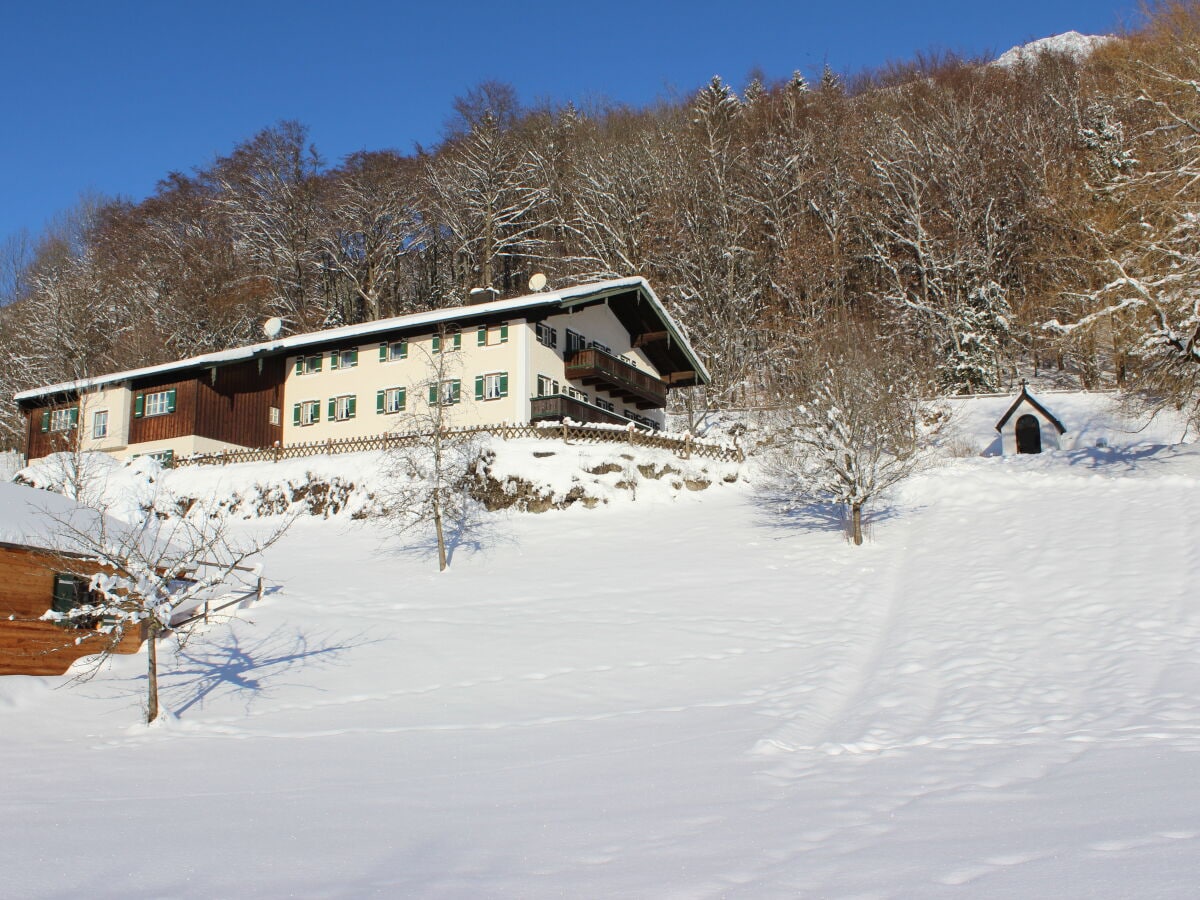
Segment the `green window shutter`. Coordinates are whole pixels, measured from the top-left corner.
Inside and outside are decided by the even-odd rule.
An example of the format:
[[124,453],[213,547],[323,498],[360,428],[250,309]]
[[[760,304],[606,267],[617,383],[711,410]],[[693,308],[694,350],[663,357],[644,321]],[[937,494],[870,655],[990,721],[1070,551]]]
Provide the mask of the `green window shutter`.
[[461,381],[455,378],[452,382],[452,403],[458,403],[461,398]]
[[79,597],[82,592],[79,585],[81,579],[71,574],[61,573],[55,575],[52,604],[53,611],[63,614],[67,613],[77,605]]
[[293,426],[301,426],[301,404],[295,403],[293,409]]
[[173,449],[168,449],[161,455],[160,463],[166,466],[170,466],[173,461],[173,456],[174,452]]
[[453,336],[453,349],[457,350],[461,348],[462,340],[462,336],[461,332],[455,332]]
[[335,350],[330,352],[329,356],[330,362],[330,369],[333,370],[339,368],[339,352]]
[[408,344],[407,340],[405,340],[400,342],[401,349],[400,354],[400,359],[406,359],[408,355]]
[[501,397],[508,397],[508,372],[500,373],[499,380],[499,389]]
[[328,418],[331,422],[336,419],[336,398],[329,398],[328,403]]
[[358,364],[358,354],[359,352],[357,348],[355,348],[350,351],[349,367],[356,367]]
[[508,340],[508,335],[509,327],[507,323],[503,323],[500,327],[500,343],[506,343]]
[[136,394],[134,402],[134,414],[135,418],[139,418],[143,416],[144,412],[145,396],[144,394]]
[[485,379],[483,375],[475,377],[475,399],[479,401],[484,399],[484,389]]
[[69,428],[73,429],[77,427],[79,415],[79,407],[73,407],[70,409],[69,422]]
[[304,357],[298,357],[295,363],[294,372],[296,376],[302,375],[304,367]]
[[398,388],[398,407],[401,411],[406,409],[406,388]]
[[477,346],[485,346],[487,343],[487,327],[484,325],[479,325],[477,331]]
[[379,362],[385,362],[388,360],[388,344],[384,342],[379,345]]
[[438,400],[438,386],[436,382],[429,384],[428,391],[428,401],[431,406],[437,404]]
[[320,421],[320,413],[321,405],[319,401],[315,401],[313,405],[313,411],[312,420],[315,424]]
[[436,354],[440,353],[441,347],[441,335],[435,334],[432,338],[432,353]]
[[322,371],[323,357],[324,356],[318,355],[315,358],[316,361],[314,369],[314,372],[318,372],[318,373]]
[[349,397],[347,405],[347,418],[352,419],[356,417],[356,394]]
[[176,389],[172,389],[167,392],[168,395],[167,400],[167,413],[173,413],[176,408]]
[[51,412],[48,410],[42,412],[41,421],[41,432],[49,432]]
[[377,391],[376,404],[376,410],[377,414],[383,414],[385,411],[385,397],[386,391],[382,390]]

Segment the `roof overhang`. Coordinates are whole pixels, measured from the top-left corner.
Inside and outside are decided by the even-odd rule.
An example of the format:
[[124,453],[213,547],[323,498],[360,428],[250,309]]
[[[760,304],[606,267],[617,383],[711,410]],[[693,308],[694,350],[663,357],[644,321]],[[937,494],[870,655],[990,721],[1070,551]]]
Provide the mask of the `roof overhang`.
[[35,406],[37,401],[57,395],[71,397],[90,390],[125,381],[215,367],[364,340],[384,334],[415,332],[442,325],[503,319],[507,315],[524,314],[531,317],[606,302],[671,387],[710,383],[710,376],[679,327],[643,277],[615,279],[480,304],[451,307],[320,331],[294,335],[278,340],[219,351],[172,362],[41,387],[16,393],[13,398],[22,406]]

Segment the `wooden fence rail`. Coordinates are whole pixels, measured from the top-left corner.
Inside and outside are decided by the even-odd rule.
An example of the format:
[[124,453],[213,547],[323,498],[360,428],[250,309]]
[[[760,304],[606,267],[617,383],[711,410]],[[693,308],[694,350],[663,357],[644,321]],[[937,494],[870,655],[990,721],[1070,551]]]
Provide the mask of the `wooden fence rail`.
[[[565,424],[541,427],[527,424],[507,424],[472,426],[446,429],[445,434],[451,437],[465,437],[477,434],[490,434],[506,440],[525,438],[561,440],[567,443],[617,443],[668,450],[683,458],[694,456],[719,461],[742,462],[745,456],[740,448],[701,441],[687,436],[663,435],[639,429],[617,429],[593,425]],[[429,437],[428,432],[405,432],[346,438],[270,447],[238,449],[175,458],[167,465],[177,468],[195,465],[224,465],[248,462],[278,461],[322,455],[330,455],[407,447],[419,444]]]

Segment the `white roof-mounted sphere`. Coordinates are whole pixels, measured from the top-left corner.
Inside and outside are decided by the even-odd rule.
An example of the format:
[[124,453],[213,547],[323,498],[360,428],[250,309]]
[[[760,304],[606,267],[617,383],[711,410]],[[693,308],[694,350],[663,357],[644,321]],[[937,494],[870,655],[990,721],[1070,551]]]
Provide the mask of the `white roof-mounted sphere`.
[[271,317],[264,322],[262,328],[264,335],[269,339],[274,339],[281,333],[283,326],[282,320],[278,317]]
[[530,278],[528,284],[529,290],[533,292],[539,292],[545,288],[547,283],[547,276],[542,273],[535,273]]

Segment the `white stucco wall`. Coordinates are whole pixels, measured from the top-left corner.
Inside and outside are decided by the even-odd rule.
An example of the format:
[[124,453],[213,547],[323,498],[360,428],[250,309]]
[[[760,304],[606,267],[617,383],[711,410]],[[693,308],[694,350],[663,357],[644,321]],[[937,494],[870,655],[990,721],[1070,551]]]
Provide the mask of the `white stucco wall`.
[[[82,449],[89,450],[118,451],[128,444],[131,393],[126,383],[107,385],[82,395],[80,405],[79,425]],[[108,415],[107,437],[97,439],[93,434],[94,414],[98,411],[106,411]]]
[[[419,427],[418,418],[428,411],[428,384],[436,378],[460,380],[460,402],[447,408],[447,418],[452,427],[527,421],[529,386],[522,358],[527,349],[527,323],[520,319],[508,322],[508,341],[479,346],[476,327],[463,328],[460,348],[432,353],[432,335],[409,337],[407,359],[380,361],[380,341],[342,346],[341,350],[358,349],[358,365],[348,368],[331,369],[329,351],[324,352],[321,372],[296,374],[297,356],[289,356],[284,392],[283,439],[285,444],[374,435]],[[498,373],[508,373],[508,397],[488,400],[475,400],[475,377]],[[406,409],[402,413],[377,413],[377,391],[400,387],[406,389]],[[356,413],[354,419],[329,421],[328,400],[343,396],[356,397]],[[295,425],[294,405],[308,401],[320,402],[320,421],[307,425]],[[489,330],[489,341],[498,341],[498,325]]]

